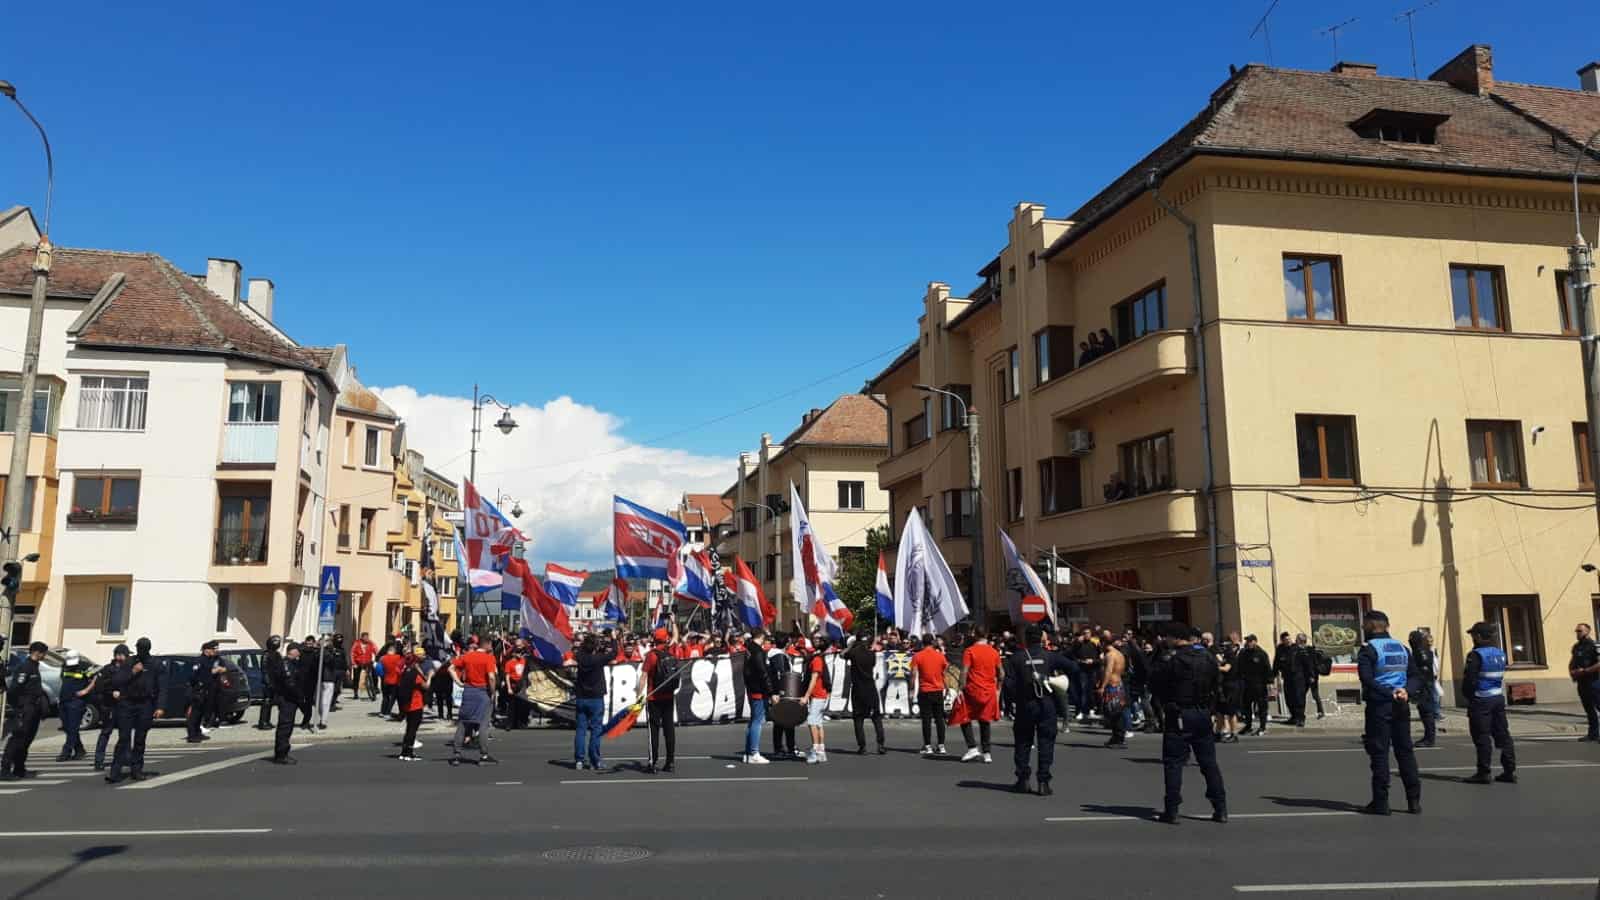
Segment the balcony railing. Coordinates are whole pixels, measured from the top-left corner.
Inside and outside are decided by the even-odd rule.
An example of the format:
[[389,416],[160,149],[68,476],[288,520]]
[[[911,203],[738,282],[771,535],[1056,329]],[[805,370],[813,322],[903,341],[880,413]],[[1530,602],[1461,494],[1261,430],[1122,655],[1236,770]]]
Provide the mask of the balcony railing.
[[1175,381],[1190,377],[1195,371],[1191,337],[1180,329],[1149,333],[1086,365],[1081,366],[1037,389],[1037,396],[1054,417],[1081,415],[1105,404],[1124,399],[1127,393],[1157,383]]
[[259,423],[230,423],[225,424],[222,462],[226,464],[259,465],[272,465],[277,461],[278,433],[279,424],[275,422]]
[[293,556],[293,565],[296,569],[304,567],[305,544],[305,536],[304,532],[297,532]]
[[220,528],[216,530],[214,550],[214,563],[218,565],[256,565],[265,564],[268,560],[268,546],[267,531],[263,529],[251,530],[232,528]]

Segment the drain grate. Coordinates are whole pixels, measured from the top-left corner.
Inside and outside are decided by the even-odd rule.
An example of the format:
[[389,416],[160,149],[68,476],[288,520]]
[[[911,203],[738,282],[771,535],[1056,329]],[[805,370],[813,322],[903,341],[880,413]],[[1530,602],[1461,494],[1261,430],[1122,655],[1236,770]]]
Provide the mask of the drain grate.
[[636,861],[650,857],[653,853],[646,848],[635,846],[615,846],[600,845],[549,849],[543,852],[542,857],[548,861],[601,864],[612,864]]

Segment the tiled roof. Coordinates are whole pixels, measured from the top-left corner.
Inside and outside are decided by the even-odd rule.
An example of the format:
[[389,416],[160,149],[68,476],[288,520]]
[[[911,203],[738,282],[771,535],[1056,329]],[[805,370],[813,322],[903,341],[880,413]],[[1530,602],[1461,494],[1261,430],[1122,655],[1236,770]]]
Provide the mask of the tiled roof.
[[319,367],[326,369],[331,365],[334,356],[339,348],[335,347],[302,347],[301,349],[313,359],[317,363]]
[[341,390],[337,402],[340,408],[392,420],[399,420],[398,414],[373,392],[359,382],[353,381]]
[[705,520],[704,524],[709,527],[714,527],[727,521],[732,517],[732,511],[731,504],[721,494],[701,493],[690,493],[685,495],[686,504],[690,510],[698,510],[703,516]]
[[[282,340],[156,254],[61,248],[54,250],[49,286],[51,296],[93,299],[116,273],[126,280],[100,304],[90,308],[75,337],[79,346],[205,353],[254,359],[326,375],[317,355]],[[21,247],[0,253],[0,293],[25,294],[31,290],[33,248]]]
[[[1282,69],[1250,64],[1234,74],[1213,93],[1209,106],[1068,217],[1074,224],[1045,255],[1050,256],[1079,239],[1101,220],[1143,192],[1151,171],[1168,172],[1194,155],[1227,155],[1548,178],[1569,178],[1575,156],[1568,141],[1552,140],[1552,131],[1579,143],[1600,126],[1600,95],[1498,82],[1483,96],[1440,81]],[[1362,138],[1349,124],[1376,109],[1447,116],[1437,129],[1436,145],[1401,144]]]
[[872,396],[864,394],[845,394],[816,416],[805,422],[781,442],[785,452],[793,446],[806,445],[888,446],[886,407]]

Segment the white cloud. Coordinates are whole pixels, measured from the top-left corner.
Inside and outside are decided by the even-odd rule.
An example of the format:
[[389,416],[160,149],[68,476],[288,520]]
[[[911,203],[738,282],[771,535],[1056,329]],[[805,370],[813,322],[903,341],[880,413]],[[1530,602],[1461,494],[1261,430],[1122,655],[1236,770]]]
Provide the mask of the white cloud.
[[[678,450],[648,447],[632,443],[620,434],[621,418],[563,396],[539,406],[515,405],[510,412],[519,426],[507,437],[492,427],[501,411],[491,406],[483,412],[483,431],[478,441],[477,485],[488,498],[500,491],[520,502],[524,515],[516,522],[531,538],[529,558],[600,568],[612,565],[611,499],[615,493],[663,512],[676,505],[683,492],[722,492],[737,476],[737,459],[701,456]],[[409,448],[423,452],[427,466],[456,481],[467,476],[471,398],[423,394],[408,386],[372,388],[405,419]],[[501,509],[509,518],[511,504],[508,500]]]

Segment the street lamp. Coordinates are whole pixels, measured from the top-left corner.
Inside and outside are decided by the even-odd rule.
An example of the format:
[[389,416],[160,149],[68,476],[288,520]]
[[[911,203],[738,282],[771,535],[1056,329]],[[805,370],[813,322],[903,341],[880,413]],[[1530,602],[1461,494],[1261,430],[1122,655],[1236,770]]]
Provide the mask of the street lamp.
[[[53,195],[53,157],[47,135],[42,126],[17,96],[17,91],[10,82],[0,80],[0,93],[14,102],[39,132],[44,146],[47,166],[47,185],[44,232],[40,235],[32,268],[33,280],[21,374],[12,450],[3,502],[0,506],[0,536],[3,540],[0,557],[5,563],[15,563],[19,556],[22,512],[24,504],[33,420],[33,401],[37,380],[44,311],[52,252],[48,236]],[[9,642],[15,601],[21,577],[9,580],[0,593],[0,642]],[[0,718],[4,712],[4,701],[0,698]]]
[[[1588,449],[1589,472],[1600,472],[1600,443],[1595,426],[1600,422],[1600,349],[1596,343],[1598,330],[1593,302],[1592,249],[1583,236],[1579,189],[1579,171],[1592,146],[1600,136],[1600,130],[1596,130],[1579,150],[1571,175],[1574,207],[1575,233],[1574,244],[1569,250],[1570,285],[1577,300],[1580,334],[1580,352],[1585,380],[1587,421],[1589,426]],[[1596,480],[1597,521],[1600,521],[1600,479]]]
[[[469,456],[469,482],[476,483],[476,460],[478,437],[481,432],[481,420],[482,412],[486,404],[493,404],[502,410],[502,414],[494,427],[504,435],[509,435],[519,424],[511,417],[510,406],[499,401],[490,394],[480,394],[479,385],[475,383],[473,389],[473,399]],[[463,634],[470,634],[471,610],[471,594],[469,589],[467,607],[459,613]],[[520,507],[513,510],[513,516],[519,518],[521,514]]]
[[781,529],[778,524],[778,517],[782,514],[775,508],[762,503],[750,502],[743,502],[734,507],[733,514],[747,507],[765,510],[769,513],[769,519],[773,524],[773,543],[776,563],[775,578],[775,599],[778,610],[778,616],[777,625],[781,628],[783,611],[782,594],[783,556],[781,546]]
[[955,399],[961,406],[964,425],[967,431],[969,447],[969,483],[973,510],[971,537],[971,571],[970,588],[975,620],[980,623],[986,622],[986,613],[984,599],[984,543],[982,530],[980,456],[979,432],[980,422],[978,413],[958,393],[924,384],[913,384],[916,389]]
[[513,505],[510,512],[513,519],[520,519],[524,511],[519,502],[502,491],[497,490],[495,501],[496,508],[501,508],[504,500],[510,500]]

